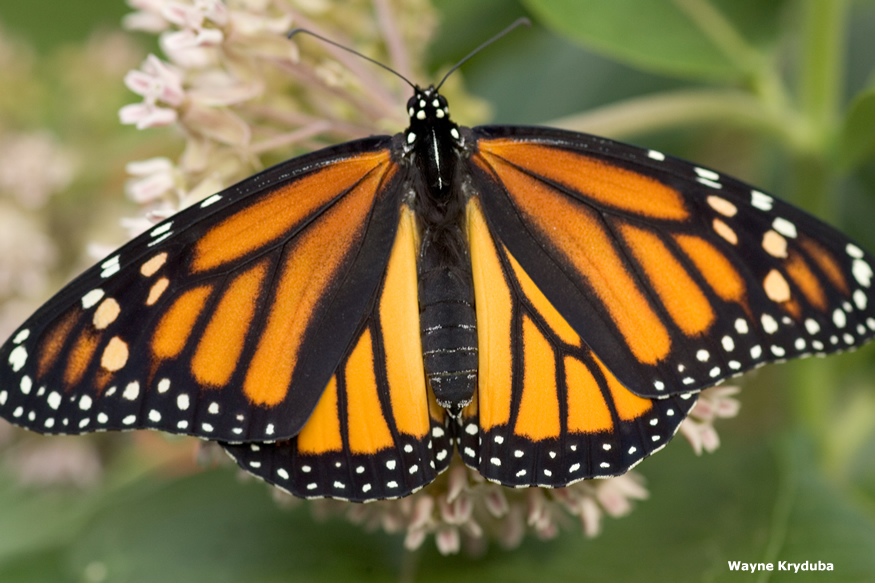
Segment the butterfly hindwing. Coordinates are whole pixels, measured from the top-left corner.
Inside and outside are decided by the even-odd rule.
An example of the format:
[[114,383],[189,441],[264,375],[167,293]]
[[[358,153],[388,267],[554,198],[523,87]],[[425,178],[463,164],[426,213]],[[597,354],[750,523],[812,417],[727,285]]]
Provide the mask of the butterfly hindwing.
[[339,498],[358,501],[404,496],[432,481],[448,465],[452,451],[444,413],[430,393],[423,370],[417,294],[416,265],[417,252],[416,227],[412,211],[404,207],[391,256],[371,311],[337,368],[312,415],[296,437],[278,443],[222,444],[244,469],[298,496]]
[[0,353],[0,403],[4,416],[21,426],[48,433],[80,433],[94,430],[151,428],[221,440],[264,440],[287,438],[297,433],[310,415],[357,330],[383,274],[376,266],[387,263],[398,222],[401,192],[398,167],[391,161],[387,138],[376,138],[329,149],[285,163],[252,177],[159,224],[77,278],[20,327]]
[[658,397],[700,389],[764,363],[814,353],[825,353],[857,346],[875,335],[875,309],[872,304],[872,257],[840,233],[798,209],[715,172],[650,151],[586,135],[541,128],[482,127],[473,129],[479,147],[470,165],[485,217],[498,237],[561,314],[621,382],[639,396]]
[[464,411],[458,431],[460,452],[464,460],[488,479],[510,486],[543,486],[560,487],[582,479],[619,475],[668,443],[695,402],[696,394],[686,393],[661,400],[638,397],[623,386],[590,349],[582,337],[564,319],[499,238],[492,234],[475,198],[469,204],[468,232],[471,248],[478,321],[480,382],[475,399]]

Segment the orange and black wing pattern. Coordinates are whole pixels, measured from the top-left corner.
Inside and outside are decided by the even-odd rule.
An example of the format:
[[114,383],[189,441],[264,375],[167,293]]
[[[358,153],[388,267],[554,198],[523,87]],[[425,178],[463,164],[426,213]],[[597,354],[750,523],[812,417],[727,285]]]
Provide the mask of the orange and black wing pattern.
[[458,446],[464,461],[488,479],[509,486],[564,486],[582,479],[619,475],[668,443],[696,400],[696,394],[688,392],[660,399],[640,397],[629,391],[590,349],[583,336],[570,325],[510,251],[488,226],[478,197],[469,201],[467,230],[470,243],[478,323],[479,383],[474,400],[462,412]]
[[44,433],[80,433],[98,430],[156,429],[224,441],[271,441],[291,438],[300,432],[330,384],[338,398],[350,402],[354,382],[336,371],[358,366],[385,342],[369,333],[371,304],[383,279],[401,218],[402,173],[390,155],[390,137],[349,143],[284,163],[250,178],[162,222],[74,280],[20,327],[0,353],[0,413],[15,424]]
[[244,469],[299,497],[329,497],[362,502],[404,496],[428,484],[449,465],[453,450],[444,410],[438,406],[426,383],[420,337],[416,274],[418,248],[415,219],[412,210],[404,206],[394,245],[371,311],[343,356],[307,423],[296,437],[275,443],[221,444]]
[[[468,163],[482,213],[503,262],[518,266],[601,364],[594,367],[584,354],[577,358],[597,377],[602,365],[625,387],[640,397],[657,398],[697,391],[763,363],[857,347],[875,335],[875,303],[872,292],[872,257],[842,234],[800,210],[729,177],[656,152],[592,136],[542,128],[482,127],[472,130],[477,146]],[[536,321],[523,318],[523,338]],[[506,356],[518,367],[519,351]]]

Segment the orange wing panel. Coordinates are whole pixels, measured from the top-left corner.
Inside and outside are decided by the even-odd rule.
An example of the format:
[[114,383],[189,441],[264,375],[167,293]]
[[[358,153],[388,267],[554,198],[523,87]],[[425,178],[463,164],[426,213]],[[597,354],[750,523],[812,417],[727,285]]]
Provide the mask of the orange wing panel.
[[322,454],[328,452],[342,450],[342,439],[340,429],[337,388],[337,378],[335,374],[331,379],[311,416],[297,437],[297,447],[300,452],[306,454]]
[[244,381],[244,392],[253,404],[273,406],[285,399],[297,361],[300,345],[317,305],[347,257],[355,248],[363,236],[367,218],[377,192],[383,173],[373,172],[326,212],[293,242],[285,254],[285,261],[267,321]]
[[559,437],[561,429],[556,379],[556,357],[552,347],[531,319],[524,315],[523,320],[523,337],[524,355],[523,390],[514,432],[518,435],[523,435],[535,441]]
[[512,367],[511,340],[512,298],[497,251],[476,198],[470,200],[467,210],[467,225],[471,256],[474,285],[478,340],[478,372],[480,424],[485,428],[507,423],[510,418],[511,384]]
[[615,208],[654,218],[673,220],[683,220],[690,216],[680,193],[656,180],[590,157],[543,145],[533,144],[522,145],[515,140],[480,140],[480,151],[488,155],[492,163],[497,157],[534,174],[564,185],[583,195]]
[[420,438],[426,435],[429,429],[427,402],[423,397],[426,393],[423,359],[420,334],[418,297],[416,228],[412,211],[406,206],[402,209],[399,227],[391,254],[379,307],[382,337],[385,348],[386,367],[391,403],[396,425],[399,431]]
[[577,358],[567,355],[564,359],[568,405],[567,424],[569,432],[588,433],[594,433],[602,431],[610,431],[614,428],[611,414],[597,381],[587,366]]
[[221,387],[227,384],[236,368],[242,351],[245,338],[254,314],[264,278],[267,272],[267,262],[262,262],[235,278],[225,292],[212,315],[204,333],[200,340],[191,365],[193,375],[202,384],[213,387]]
[[846,296],[850,294],[848,285],[841,267],[831,253],[811,238],[800,235],[800,243],[803,248],[808,254],[823,271],[834,287]]
[[[373,345],[370,330],[366,329],[348,359],[344,374],[347,403],[347,425],[349,433],[349,449],[356,454],[373,454],[394,445],[394,441],[385,418],[380,404],[374,366]],[[422,398],[425,405],[423,393]]]
[[213,286],[201,286],[188,291],[181,295],[170,307],[161,319],[154,333],[151,345],[153,354],[159,359],[172,358],[178,355],[186,345],[192,330],[209,297],[213,290]]
[[714,321],[716,316],[706,296],[675,256],[654,233],[635,227],[627,223],[621,223],[619,229],[645,273],[658,298],[665,307],[672,319],[686,335],[691,336],[705,333]]
[[626,263],[617,252],[603,223],[593,211],[552,189],[543,182],[534,178],[495,156],[490,156],[492,166],[512,197],[516,206],[527,215],[527,221],[537,227],[543,237],[554,243],[554,247],[588,281],[621,332],[626,343],[637,359],[644,363],[654,364],[667,356],[671,347],[671,340],[667,329],[640,290]]
[[383,151],[372,154],[365,154],[334,163],[326,168],[304,177],[272,192],[243,212],[237,213],[212,228],[197,242],[192,269],[196,272],[212,269],[228,263],[279,239],[311,214],[354,185],[364,176],[389,161],[389,152]]

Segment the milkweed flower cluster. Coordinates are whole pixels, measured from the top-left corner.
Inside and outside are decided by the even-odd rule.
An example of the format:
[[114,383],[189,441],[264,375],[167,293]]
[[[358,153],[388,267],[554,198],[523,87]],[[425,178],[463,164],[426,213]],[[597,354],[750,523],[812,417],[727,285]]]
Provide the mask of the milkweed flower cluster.
[[177,129],[186,146],[177,161],[166,157],[129,164],[128,196],[147,208],[146,221],[132,221],[127,224],[132,237],[157,221],[249,175],[266,165],[319,147],[402,127],[407,88],[398,79],[350,54],[304,37],[290,41],[286,35],[292,27],[302,27],[329,36],[383,60],[406,75],[411,75],[411,64],[419,62],[435,24],[431,10],[425,0],[377,1],[373,4],[291,0],[128,0],[134,10],[122,22],[128,29],[158,34],[163,56],[149,55],[138,69],[127,72],[124,84],[142,99],[119,110],[120,122],[145,129],[169,126]]

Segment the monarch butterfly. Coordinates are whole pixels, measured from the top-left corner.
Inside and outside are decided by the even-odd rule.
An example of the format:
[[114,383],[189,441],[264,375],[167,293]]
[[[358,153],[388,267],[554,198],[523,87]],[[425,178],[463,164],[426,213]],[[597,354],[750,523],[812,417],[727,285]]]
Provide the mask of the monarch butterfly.
[[410,124],[402,133],[353,141],[293,159],[255,175],[167,219],[79,276],[27,320],[0,349],[0,417],[37,432],[70,434],[104,430],[157,429],[215,440],[246,470],[296,495],[364,501],[405,496],[429,483],[448,466],[455,451],[485,478],[509,486],[563,486],[579,480],[621,474],[669,442],[702,389],[767,362],[856,347],[875,335],[871,256],[845,236],[804,212],[726,175],[649,150],[589,135],[547,128],[503,126],[460,127],[453,123],[439,85],[415,89],[407,105]]

